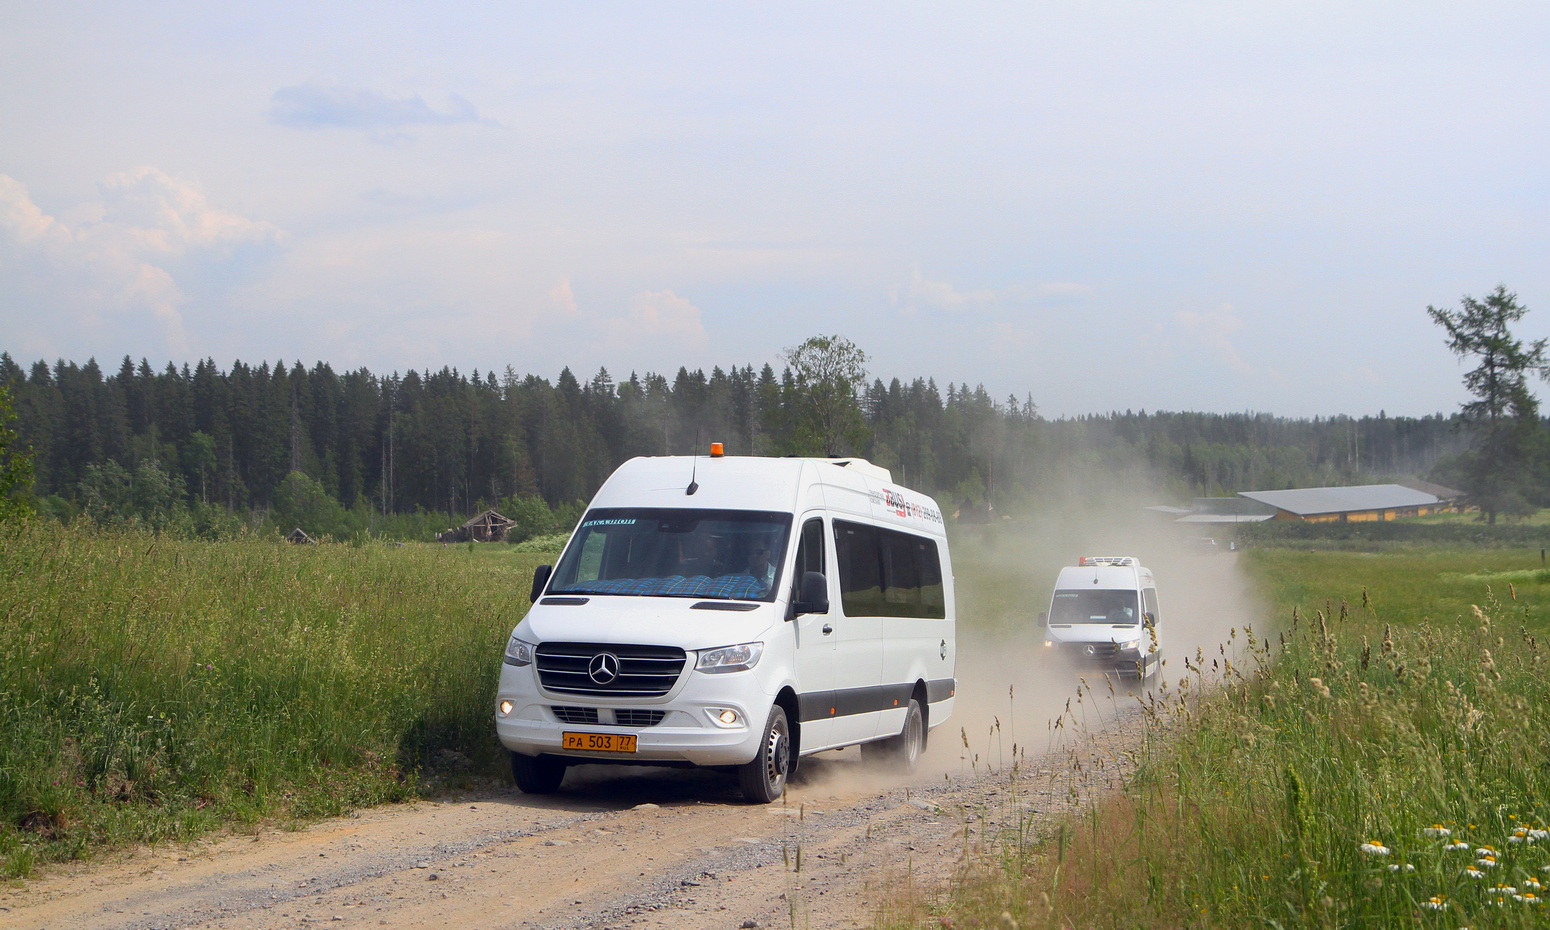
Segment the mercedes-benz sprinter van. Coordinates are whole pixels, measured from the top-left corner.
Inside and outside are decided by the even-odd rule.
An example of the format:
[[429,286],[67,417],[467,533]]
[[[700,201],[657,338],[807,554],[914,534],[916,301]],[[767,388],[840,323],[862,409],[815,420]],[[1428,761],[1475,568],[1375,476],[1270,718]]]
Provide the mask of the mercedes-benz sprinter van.
[[496,695],[495,725],[521,790],[542,794],[558,789],[569,765],[588,763],[712,766],[737,770],[744,795],[755,803],[775,800],[803,755],[850,745],[912,770],[928,734],[951,714],[955,692],[955,618],[953,576],[942,514],[933,499],[894,484],[888,471],[859,459],[725,457],[714,443],[711,456],[639,457],[622,464],[597,492],[553,569],[541,565],[534,577],[531,609],[509,636]]
[[1132,679],[1148,679],[1156,673],[1162,654],[1157,634],[1160,611],[1153,572],[1131,556],[1083,556],[1077,565],[1060,569],[1048,612],[1042,615],[1047,650],[1080,669],[1093,669]]

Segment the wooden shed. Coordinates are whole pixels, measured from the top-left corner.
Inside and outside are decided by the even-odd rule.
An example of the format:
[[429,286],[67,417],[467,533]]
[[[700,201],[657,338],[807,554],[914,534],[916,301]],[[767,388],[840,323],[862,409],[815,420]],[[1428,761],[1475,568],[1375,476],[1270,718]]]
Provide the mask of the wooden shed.
[[297,527],[284,537],[285,541],[294,544],[310,544],[315,541],[305,532],[301,528]]
[[438,534],[437,539],[442,542],[463,542],[467,541],[486,542],[503,542],[516,522],[491,509],[477,515],[458,527]]

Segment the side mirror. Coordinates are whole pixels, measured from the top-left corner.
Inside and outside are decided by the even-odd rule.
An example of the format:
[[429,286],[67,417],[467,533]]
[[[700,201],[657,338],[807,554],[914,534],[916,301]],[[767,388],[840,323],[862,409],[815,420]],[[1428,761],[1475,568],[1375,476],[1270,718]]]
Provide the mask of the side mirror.
[[530,603],[536,603],[541,595],[551,576],[553,565],[544,564],[536,567],[530,594]]
[[799,593],[799,599],[792,604],[793,615],[810,613],[825,614],[829,612],[829,604],[827,580],[823,572],[807,571],[802,576]]
[[1154,613],[1150,612],[1144,612],[1143,615],[1144,624],[1149,627],[1154,627],[1156,623],[1156,617]]
[[1038,622],[1040,626],[1047,626],[1048,622],[1048,611],[1041,611],[1038,616]]

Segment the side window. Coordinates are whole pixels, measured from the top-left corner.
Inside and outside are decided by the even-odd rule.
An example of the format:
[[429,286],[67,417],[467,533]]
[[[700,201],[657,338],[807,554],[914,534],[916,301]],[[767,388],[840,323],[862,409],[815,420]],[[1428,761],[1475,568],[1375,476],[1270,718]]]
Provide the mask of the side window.
[[795,600],[799,598],[801,582],[806,571],[824,572],[825,568],[823,522],[821,518],[808,519],[803,525],[791,580],[791,600]]
[[894,530],[843,521],[835,521],[836,552],[839,569],[842,609],[847,616],[911,617],[940,619],[945,617],[945,594],[937,546],[934,540]]
[[1142,592],[1143,596],[1144,610],[1152,615],[1154,623],[1161,620],[1158,607],[1158,601],[1155,588],[1146,588]]
[[868,525],[835,520],[835,539],[841,591],[841,602],[843,613],[848,616],[883,616],[888,614],[883,588],[878,529]]

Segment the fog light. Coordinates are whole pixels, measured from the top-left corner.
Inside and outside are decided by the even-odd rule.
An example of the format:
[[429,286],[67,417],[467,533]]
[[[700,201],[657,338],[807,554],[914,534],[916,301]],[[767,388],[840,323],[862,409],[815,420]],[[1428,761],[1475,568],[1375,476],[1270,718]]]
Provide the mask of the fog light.
[[1051,648],[1054,646],[1054,642],[1050,640],[1046,640],[1043,645],[1047,648]]
[[713,708],[706,708],[706,713],[714,725],[723,728],[735,728],[743,725],[743,719],[741,714],[738,710],[730,708]]
[[509,700],[501,700],[498,705],[498,712],[500,716],[504,717],[509,715],[514,708],[514,704]]

